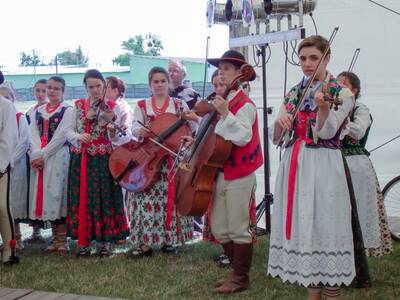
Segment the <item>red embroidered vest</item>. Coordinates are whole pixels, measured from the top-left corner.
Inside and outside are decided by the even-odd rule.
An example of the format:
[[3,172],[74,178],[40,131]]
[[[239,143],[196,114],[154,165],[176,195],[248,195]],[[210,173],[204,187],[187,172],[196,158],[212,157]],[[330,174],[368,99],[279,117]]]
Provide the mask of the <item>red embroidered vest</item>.
[[[225,180],[232,180],[244,177],[249,175],[259,168],[263,163],[263,158],[259,135],[258,124],[257,115],[252,126],[252,137],[250,141],[244,146],[238,146],[233,144],[231,154],[224,167],[224,176]],[[243,91],[241,91],[230,101],[237,101],[231,109],[230,107],[230,112],[235,115],[239,109],[247,103],[250,103],[255,106],[251,99],[247,97]],[[238,96],[241,99],[237,99]]]
[[[111,142],[108,137],[106,128],[102,128],[97,124],[97,120],[88,120],[86,117],[86,103],[89,99],[79,99],[75,101],[76,111],[76,131],[80,134],[86,132],[86,123],[89,122],[89,133],[92,138],[91,142],[87,145],[86,152],[92,156],[99,154],[102,155],[111,154],[112,150]],[[109,109],[113,110],[115,106],[115,101],[106,100],[106,104]],[[80,155],[82,149],[71,145],[70,150],[75,153]]]

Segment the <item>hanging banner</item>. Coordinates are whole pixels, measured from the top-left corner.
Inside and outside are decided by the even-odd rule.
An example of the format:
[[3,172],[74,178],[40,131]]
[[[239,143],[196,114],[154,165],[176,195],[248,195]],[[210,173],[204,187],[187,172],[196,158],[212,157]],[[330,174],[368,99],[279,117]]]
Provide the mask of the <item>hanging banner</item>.
[[215,11],[216,5],[216,0],[208,0],[207,5],[207,11],[206,15],[207,17],[207,25],[208,27],[212,27],[214,24]]
[[243,26],[246,27],[253,25],[255,22],[255,20],[253,10],[253,1],[251,0],[243,0],[242,3],[242,14]]

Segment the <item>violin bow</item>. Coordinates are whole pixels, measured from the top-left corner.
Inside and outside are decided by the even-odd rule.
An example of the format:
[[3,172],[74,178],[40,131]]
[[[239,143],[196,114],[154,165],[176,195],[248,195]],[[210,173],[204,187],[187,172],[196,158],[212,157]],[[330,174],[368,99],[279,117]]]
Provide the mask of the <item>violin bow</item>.
[[350,65],[348,69],[348,72],[352,72],[352,71],[357,60],[360,52],[360,48],[356,48],[351,61]]
[[[178,157],[178,154],[173,151],[167,147],[163,145],[154,139],[150,137],[148,137],[150,141],[151,141],[168,152],[175,157]],[[151,130],[142,122],[138,120],[135,122],[137,122],[144,128],[149,132],[156,136],[156,137],[161,138],[156,133]]]
[[[326,57],[328,54],[331,45],[339,29],[339,27],[335,27],[330,37],[328,46],[323,53],[314,72],[307,82],[306,86],[301,95],[298,103],[293,114],[293,121],[296,120],[297,116],[299,112],[303,102],[316,76],[320,66],[321,66],[322,62]],[[286,142],[284,141],[289,139],[292,133],[292,130],[283,129],[279,141],[277,145],[277,148],[284,146],[285,146]]]
[[209,52],[210,37],[208,36],[207,35],[206,48],[205,66],[204,74],[204,78],[202,94],[202,99],[204,99],[205,95],[205,87],[207,78],[208,68],[208,63],[207,63]]

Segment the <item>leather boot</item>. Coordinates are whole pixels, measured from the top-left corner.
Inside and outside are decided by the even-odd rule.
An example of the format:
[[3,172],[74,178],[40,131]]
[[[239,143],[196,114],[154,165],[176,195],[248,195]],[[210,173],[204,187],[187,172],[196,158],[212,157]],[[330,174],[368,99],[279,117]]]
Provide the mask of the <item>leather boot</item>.
[[57,251],[57,226],[55,222],[51,222],[52,232],[52,239],[49,246],[46,247],[43,251],[43,253],[52,253]]
[[16,250],[20,251],[24,249],[24,245],[22,239],[22,235],[20,229],[20,224],[16,222],[15,221],[15,226],[14,224],[15,230],[15,234],[16,246]]
[[[233,241],[232,241],[225,243],[221,243],[221,245],[223,248],[225,253],[228,257],[231,263],[231,265],[233,265],[234,253],[234,246]],[[217,281],[214,286],[217,287],[218,287],[224,284],[233,274],[231,271],[227,276]]]
[[253,245],[250,243],[248,244],[234,244],[233,275],[224,283],[220,286],[215,289],[216,292],[225,294],[228,293],[233,293],[241,291],[248,289],[249,285],[249,274],[251,266],[253,249]]
[[58,253],[64,255],[62,254],[66,254],[70,251],[66,235],[67,233],[67,231],[66,224],[57,224],[56,227],[56,238],[55,245]]

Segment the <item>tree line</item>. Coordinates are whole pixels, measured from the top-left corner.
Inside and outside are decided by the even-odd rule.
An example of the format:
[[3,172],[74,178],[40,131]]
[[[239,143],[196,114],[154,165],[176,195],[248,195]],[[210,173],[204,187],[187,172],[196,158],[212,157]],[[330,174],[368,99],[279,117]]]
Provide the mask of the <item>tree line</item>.
[[[164,48],[161,39],[153,33],[148,33],[145,35],[139,34],[122,41],[121,47],[125,52],[112,59],[113,65],[124,66],[130,66],[130,55],[160,56],[161,52]],[[30,53],[24,51],[20,53],[20,62],[19,66],[23,67],[30,66],[40,66],[71,65],[82,67],[88,66],[89,58],[79,45],[75,51],[68,50],[58,53],[47,63],[39,57],[39,53],[34,50]]]

